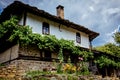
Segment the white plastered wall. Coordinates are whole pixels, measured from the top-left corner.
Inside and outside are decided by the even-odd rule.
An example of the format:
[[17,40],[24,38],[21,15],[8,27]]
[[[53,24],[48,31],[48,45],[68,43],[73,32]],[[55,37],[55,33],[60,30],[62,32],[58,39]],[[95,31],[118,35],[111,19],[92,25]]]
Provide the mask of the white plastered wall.
[[[50,35],[54,35],[59,39],[63,38],[69,40],[74,40],[75,41],[75,45],[78,45],[82,47],[89,48],[89,43],[90,45],[89,40],[89,38],[87,34],[84,33],[69,27],[68,25],[68,27],[52,21],[42,17],[34,15],[30,13],[27,13],[26,24],[26,25],[30,25],[28,26],[32,27],[32,29],[33,33],[37,33],[42,34],[42,24],[43,22],[47,22],[49,24],[50,28]],[[76,43],[76,32],[79,32],[81,35],[81,43],[80,44]],[[19,21],[22,22],[24,21]],[[21,20],[23,20],[22,18]]]

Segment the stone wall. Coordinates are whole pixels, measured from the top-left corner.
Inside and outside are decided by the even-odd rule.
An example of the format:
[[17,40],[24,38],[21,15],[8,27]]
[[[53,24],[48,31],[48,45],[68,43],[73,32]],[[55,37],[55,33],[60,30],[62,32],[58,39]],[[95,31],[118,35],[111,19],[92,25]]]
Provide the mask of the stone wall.
[[28,71],[33,71],[38,70],[43,71],[43,69],[52,70],[53,67],[56,68],[57,64],[56,65],[52,62],[39,61],[27,60],[16,60],[12,61],[8,64],[4,66],[1,66],[0,69],[0,78],[4,77],[2,78],[6,77],[7,78],[20,78],[20,77],[25,75]]
[[[41,71],[46,68],[46,69],[50,70],[53,69],[54,66],[54,69],[57,67],[58,63],[54,64],[53,62],[40,61],[26,60],[15,60],[13,61],[12,61],[8,64],[4,65],[6,66],[1,66],[0,69],[0,80],[33,80],[25,77],[25,76],[28,71],[32,71],[39,70]],[[68,80],[68,75],[63,74],[61,75],[62,74],[58,75],[60,74],[49,75],[45,74],[47,75],[36,76],[36,78],[35,76],[36,80],[40,80],[42,78],[46,78],[48,80],[54,80],[52,79],[59,80]],[[77,78],[74,80],[78,79],[76,80],[90,80],[88,79],[94,80],[119,80],[119,78],[113,79],[114,78],[102,79],[102,77],[100,76],[94,76],[96,75],[88,76],[78,76],[74,75],[76,76],[71,75],[72,78]],[[63,66],[65,64],[64,62]]]
[[41,71],[46,68],[48,70],[50,70],[54,67],[52,66],[56,67],[57,66],[57,62],[56,65],[52,62],[42,61],[26,60],[18,60],[14,62],[17,62],[17,65],[19,70],[24,70],[26,72],[30,71],[39,70]]
[[15,64],[9,64],[11,65],[1,66],[0,68],[0,80],[1,80],[1,78],[10,79],[17,77],[17,73],[18,75],[17,70],[17,69]]

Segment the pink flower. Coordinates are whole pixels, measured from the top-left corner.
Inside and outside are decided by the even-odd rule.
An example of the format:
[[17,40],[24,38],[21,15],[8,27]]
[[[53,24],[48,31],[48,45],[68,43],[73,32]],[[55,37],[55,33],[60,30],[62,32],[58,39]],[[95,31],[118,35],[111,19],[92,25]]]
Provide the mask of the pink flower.
[[78,57],[78,59],[82,61],[84,59],[82,57]]

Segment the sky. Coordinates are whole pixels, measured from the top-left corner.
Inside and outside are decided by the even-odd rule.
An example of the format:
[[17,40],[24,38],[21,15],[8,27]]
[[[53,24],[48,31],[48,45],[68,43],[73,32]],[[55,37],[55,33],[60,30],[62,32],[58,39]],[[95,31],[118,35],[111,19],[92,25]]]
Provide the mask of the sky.
[[[112,37],[115,32],[119,30],[120,24],[120,0],[18,0],[26,4],[29,4],[30,6],[34,6],[47,12],[53,15],[56,15],[56,8],[59,4],[60,5],[64,6],[64,18],[70,20],[70,21],[80,25],[84,26],[89,29],[94,31],[100,33],[100,35],[92,41],[93,46],[100,46],[105,44],[111,42],[113,43],[114,41],[113,37]],[[0,0],[0,13],[2,12],[4,8],[13,2],[15,1],[13,0]]]

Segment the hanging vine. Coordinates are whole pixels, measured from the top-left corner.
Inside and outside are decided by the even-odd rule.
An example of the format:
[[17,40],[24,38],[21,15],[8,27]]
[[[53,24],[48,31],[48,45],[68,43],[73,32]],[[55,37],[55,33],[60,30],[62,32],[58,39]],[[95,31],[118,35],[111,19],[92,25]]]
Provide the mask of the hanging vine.
[[12,18],[11,19],[4,22],[0,24],[0,38],[2,38],[7,35],[6,41],[7,40],[13,42],[11,41],[15,41],[24,46],[25,45],[35,45],[41,50],[57,51],[55,52],[59,54],[58,55],[59,59],[64,60],[62,59],[63,57],[63,51],[66,50],[70,52],[70,54],[75,54],[81,56],[84,60],[85,61],[89,59],[87,58],[93,58],[93,53],[90,51],[84,51],[80,50],[80,47],[79,46],[75,46],[74,43],[75,42],[70,40],[60,39],[60,40],[55,37],[56,36],[50,35],[41,35],[36,33],[32,33],[32,29],[28,26],[24,26],[18,25],[18,19],[17,21],[14,17]]

